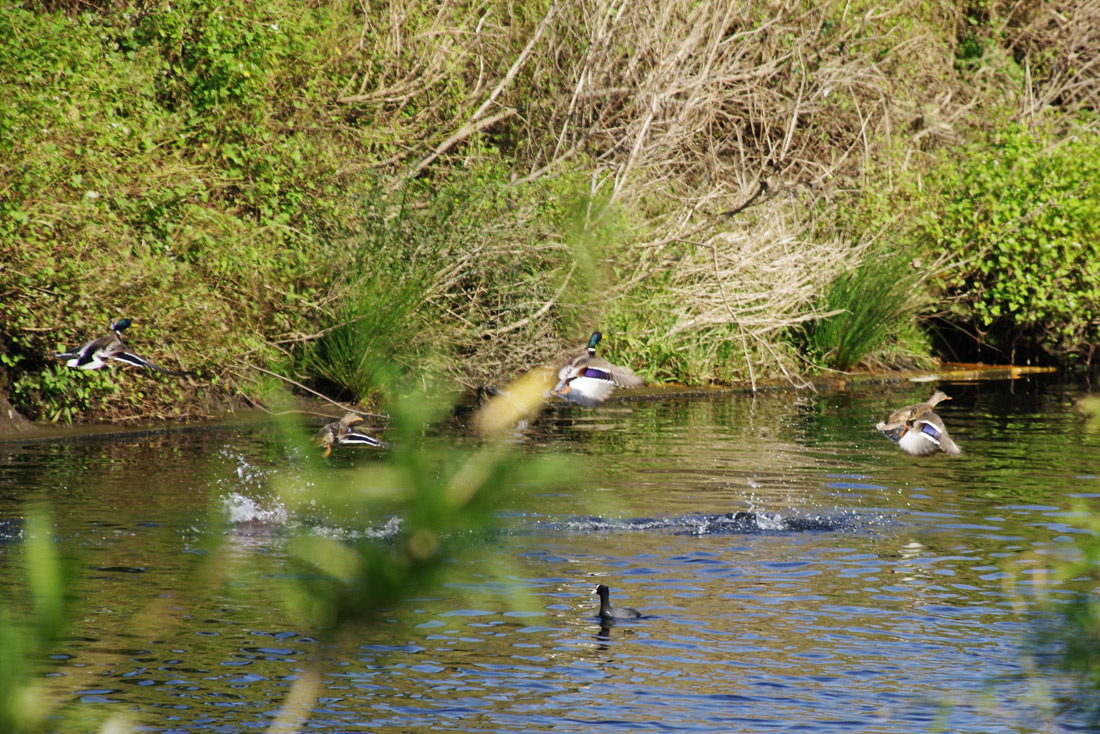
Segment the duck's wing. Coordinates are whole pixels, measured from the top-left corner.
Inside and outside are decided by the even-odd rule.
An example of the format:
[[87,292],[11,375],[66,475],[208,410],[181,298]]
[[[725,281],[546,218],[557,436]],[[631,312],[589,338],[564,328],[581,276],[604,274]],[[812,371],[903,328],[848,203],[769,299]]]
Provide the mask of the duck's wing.
[[564,376],[552,390],[551,394],[586,407],[594,407],[606,401],[611,396],[616,386],[608,371],[595,367],[588,367],[582,365]]
[[936,453],[942,448],[938,437],[919,429],[924,425],[919,423],[910,425],[897,442],[900,448],[907,453],[914,456],[926,456]]
[[955,456],[963,454],[961,448],[950,438],[941,418],[933,412],[929,412],[913,423],[913,432],[918,434],[926,440],[931,442],[948,454]]
[[559,380],[564,380],[574,375],[575,372],[594,358],[585,353],[583,353],[572,358],[559,369],[558,374]]
[[[909,428],[905,424],[905,420],[881,420],[875,425],[875,429],[885,434],[890,439],[896,441],[900,438],[904,428]],[[890,434],[896,434],[893,436]]]
[[338,437],[337,441],[340,445],[357,446],[367,446],[377,448],[388,448],[389,444],[385,442],[358,431],[350,431]]
[[615,385],[621,388],[628,388],[637,387],[645,384],[644,380],[633,373],[629,368],[613,365],[608,365],[608,371],[611,378]]
[[926,434],[921,433],[917,428],[917,423],[905,421],[887,423],[881,422],[876,425],[877,430],[899,446],[905,453],[915,456],[924,456],[937,452],[940,447],[938,441]]
[[564,399],[585,407],[596,407],[608,400],[614,389],[614,385],[601,383],[582,378],[571,382],[560,389],[556,389],[553,394]]
[[954,456],[959,456],[964,453],[960,447],[945,433],[940,440],[942,450],[949,455]]
[[104,357],[112,359],[136,366],[153,370],[165,374],[175,376],[185,376],[192,373],[185,371],[176,371],[167,369],[134,354],[121,349],[121,344],[118,344],[119,348],[108,350]]
[[599,357],[585,357],[572,362],[574,373],[579,374],[583,369],[583,376],[609,381],[617,387],[625,388],[636,387],[644,384],[644,380],[635,375],[629,368],[612,364]]
[[898,442],[908,429],[908,424],[904,421],[887,421],[885,422],[880,422],[876,424],[876,429],[892,441]]

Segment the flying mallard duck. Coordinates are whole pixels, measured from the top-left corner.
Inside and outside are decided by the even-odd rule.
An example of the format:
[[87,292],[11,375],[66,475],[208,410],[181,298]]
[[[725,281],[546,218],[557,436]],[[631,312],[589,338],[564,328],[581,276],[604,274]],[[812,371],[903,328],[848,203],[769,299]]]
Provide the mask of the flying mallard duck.
[[136,366],[150,369],[173,376],[186,376],[190,372],[168,370],[126,350],[120,334],[133,323],[127,318],[122,318],[117,321],[111,321],[109,334],[62,353],[55,354],[55,358],[64,359],[69,367],[88,370],[103,368],[109,358]]
[[367,446],[377,448],[387,448],[388,444],[361,432],[353,430],[352,426],[362,423],[364,418],[353,412],[348,412],[344,417],[325,426],[318,433],[315,440],[324,450],[323,457],[328,457],[334,445],[339,446]]
[[594,407],[608,399],[616,387],[627,388],[643,385],[644,381],[638,377],[628,368],[613,365],[595,355],[595,347],[602,339],[602,334],[598,331],[593,333],[588,343],[586,352],[574,358],[559,370],[559,381],[550,394],[587,407]]
[[902,450],[911,455],[920,456],[929,455],[939,450],[954,456],[960,455],[962,451],[949,436],[941,418],[933,412],[933,408],[942,401],[951,399],[941,391],[936,390],[928,401],[907,406],[893,412],[886,422],[881,422],[876,425],[877,430],[900,446]]

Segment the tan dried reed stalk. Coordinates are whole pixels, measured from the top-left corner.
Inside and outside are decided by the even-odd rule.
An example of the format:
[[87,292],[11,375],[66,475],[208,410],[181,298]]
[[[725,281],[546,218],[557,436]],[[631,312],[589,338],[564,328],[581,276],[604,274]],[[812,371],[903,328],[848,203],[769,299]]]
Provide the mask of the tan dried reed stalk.
[[764,339],[795,324],[829,315],[815,312],[812,303],[837,273],[858,263],[867,246],[835,241],[819,242],[802,240],[803,225],[777,211],[759,220],[755,227],[718,233],[701,243],[693,257],[681,259],[674,271],[673,289],[682,305],[670,334],[675,334],[717,324],[734,324],[745,329],[751,337]]
[[698,347],[714,353],[727,338],[728,329],[712,330],[714,326],[733,326],[741,336],[747,374],[755,390],[756,379],[752,354],[766,354],[774,367],[796,385],[804,384],[795,376],[800,371],[777,345],[786,330],[806,321],[831,316],[837,312],[820,312],[814,302],[841,270],[856,267],[869,247],[868,243],[853,244],[832,239],[823,241],[806,238],[806,228],[801,218],[793,214],[790,206],[774,202],[767,206],[767,212],[749,225],[717,232],[698,244],[692,256],[679,259],[674,269],[671,288],[680,307],[674,312],[675,322],[668,336],[690,339]]
[[[904,56],[918,52],[911,39],[895,43],[862,36],[868,24],[845,16],[844,3],[826,3],[811,12],[797,5],[709,0],[582,0],[552,5],[539,16],[515,17],[514,6],[501,3],[480,5],[476,14],[456,2],[443,2],[431,17],[409,17],[409,2],[364,8],[364,30],[353,51],[368,60],[387,59],[391,65],[366,70],[349,83],[339,101],[355,107],[403,148],[407,169],[416,173],[478,131],[497,125],[522,126],[514,156],[527,170],[518,179],[526,182],[584,151],[601,164],[612,203],[662,188],[686,197],[704,181],[723,186],[734,200],[766,174],[779,187],[855,174],[871,149],[869,130],[888,129],[890,83],[879,71],[882,55]],[[875,15],[876,25],[891,15],[903,20],[912,0]]]
[[[834,240],[815,242],[786,201],[787,197],[824,196],[859,183],[870,162],[897,160],[879,153],[900,141],[914,150],[951,141],[972,96],[945,81],[954,77],[944,38],[914,35],[912,19],[921,18],[932,29],[961,21],[955,5],[914,0],[860,7],[841,0],[810,5],[793,1],[732,3],[727,0],[577,0],[553,2],[538,12],[503,1],[470,6],[446,0],[430,18],[407,18],[409,4],[393,0],[382,14],[372,2],[356,52],[399,62],[361,75],[341,99],[392,138],[397,151],[383,163],[423,176],[442,163],[461,163],[465,142],[478,133],[509,131],[516,186],[529,183],[582,154],[597,164],[591,187],[596,200],[649,213],[650,236],[621,257],[625,277],[595,297],[611,299],[669,267],[682,305],[672,332],[704,339],[708,326],[734,323],[757,353],[774,353],[778,332],[818,315],[811,305],[839,268],[858,266],[865,246]],[[490,369],[555,351],[552,322],[568,268],[559,257],[540,261],[552,270],[540,279],[509,281],[486,276],[484,267],[530,245],[487,235],[474,258],[459,259],[440,276],[432,295],[453,316],[456,329],[468,328],[467,344]],[[1056,89],[1092,100],[1096,92],[1084,75],[1050,74],[1049,94],[1033,101],[1042,105]],[[1036,15],[1020,26],[1021,41],[1041,45],[1058,23]],[[1093,25],[1068,3],[1052,3],[1077,22],[1082,45],[1092,39]],[[699,243],[694,258],[675,260],[665,254],[686,241]],[[522,344],[505,345],[484,335],[511,334],[522,330]],[[756,208],[730,218],[750,198]],[[1096,44],[1078,53],[1094,60]]]
[[1047,1],[1034,1],[1014,3],[1005,14],[1001,30],[1006,37],[1008,48],[1020,59],[1026,75],[1026,87],[1018,102],[1021,113],[1028,121],[1034,121],[1046,109],[1052,106],[1071,111],[1100,109],[1100,0],[1085,0],[1081,2],[1067,0]]

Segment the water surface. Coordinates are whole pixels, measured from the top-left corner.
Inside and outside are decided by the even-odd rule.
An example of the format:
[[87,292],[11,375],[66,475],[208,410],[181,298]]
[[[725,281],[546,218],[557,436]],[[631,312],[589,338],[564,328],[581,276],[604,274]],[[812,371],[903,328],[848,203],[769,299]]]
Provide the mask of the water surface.
[[[520,437],[520,452],[558,451],[577,460],[581,473],[561,488],[516,488],[500,511],[502,530],[481,541],[442,587],[333,642],[286,608],[282,588],[287,537],[296,532],[386,538],[395,524],[381,515],[345,527],[324,511],[287,510],[276,489],[289,483],[308,496],[318,482],[344,481],[351,492],[369,490],[371,470],[390,459],[383,452],[345,452],[319,468],[273,424],[64,443],[0,444],[0,565],[10,586],[25,508],[48,504],[62,546],[82,568],[76,627],[58,652],[52,683],[77,706],[124,714],[144,731],[233,732],[267,728],[294,682],[315,664],[323,670],[321,695],[311,709],[309,731],[701,731],[1072,731],[1085,723],[1061,705],[1073,697],[1072,685],[1048,670],[1035,673],[1020,650],[1031,626],[1021,611],[1041,572],[1072,544],[1075,508],[1097,505],[1100,440],[1071,408],[1082,390],[1055,377],[938,384],[954,399],[938,409],[965,455],[914,459],[903,454],[872,427],[895,407],[927,398],[933,384],[826,393],[739,394],[612,403],[595,411],[556,405]],[[613,603],[642,609],[643,619],[601,626],[590,590],[597,582],[611,586]]]

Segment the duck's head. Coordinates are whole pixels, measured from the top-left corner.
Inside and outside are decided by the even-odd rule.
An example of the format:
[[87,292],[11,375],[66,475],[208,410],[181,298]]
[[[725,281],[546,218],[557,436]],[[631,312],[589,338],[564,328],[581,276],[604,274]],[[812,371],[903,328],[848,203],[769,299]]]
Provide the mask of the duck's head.
[[111,328],[113,332],[120,333],[130,327],[132,323],[130,319],[126,318],[120,318],[117,322],[113,321],[111,323]]
[[586,349],[590,352],[594,352],[597,345],[602,339],[602,333],[596,330],[591,336]]

